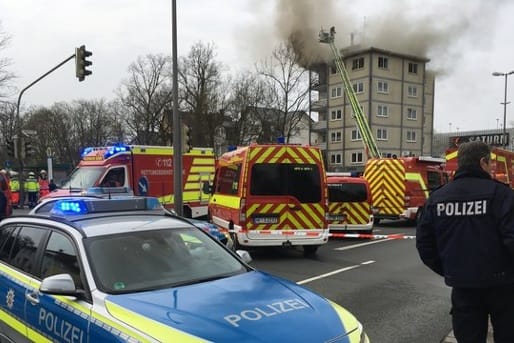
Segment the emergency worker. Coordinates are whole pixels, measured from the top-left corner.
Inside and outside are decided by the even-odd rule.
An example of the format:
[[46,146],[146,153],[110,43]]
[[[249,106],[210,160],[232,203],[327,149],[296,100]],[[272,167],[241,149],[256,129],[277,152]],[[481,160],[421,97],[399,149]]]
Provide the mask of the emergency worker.
[[445,283],[452,288],[451,297],[451,311],[454,333],[458,342],[475,343],[486,343],[489,316],[493,327],[494,342],[499,343],[514,343],[514,193],[509,186],[491,178],[491,148],[480,140],[461,144],[458,149],[458,167],[453,181],[434,191],[427,200],[416,230],[416,246],[423,263],[445,279]]
[[4,194],[6,198],[6,205],[4,213],[5,213],[5,217],[12,215],[13,210],[11,200],[11,198],[10,179],[6,170],[1,168],[0,173],[0,189]]
[[49,187],[49,182],[47,176],[46,169],[45,171],[44,169],[40,171],[39,180],[38,178],[39,188],[39,198],[41,198],[45,196],[50,192]]
[[[1,185],[0,188],[0,221],[8,216],[7,213],[7,198],[4,192],[4,191],[1,190]],[[4,180],[0,180],[0,185],[5,182]]]
[[36,206],[38,197],[39,189],[39,184],[34,172],[29,172],[24,184],[24,190],[27,194],[28,198],[28,204],[29,208],[32,208]]
[[10,171],[9,173],[10,179],[9,186],[10,184],[11,196],[11,201],[13,208],[17,208],[19,206],[20,202],[20,185],[18,177],[18,173],[14,171]]

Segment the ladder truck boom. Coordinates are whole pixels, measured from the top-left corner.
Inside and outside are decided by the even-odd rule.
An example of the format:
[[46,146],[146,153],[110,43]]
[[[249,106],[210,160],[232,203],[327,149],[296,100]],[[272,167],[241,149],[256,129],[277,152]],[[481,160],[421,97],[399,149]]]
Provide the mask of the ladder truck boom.
[[355,120],[363,140],[367,152],[368,158],[380,158],[381,156],[376,142],[368,122],[364,114],[351,83],[340,53],[337,49],[334,42],[335,28],[331,27],[330,32],[328,32],[321,30],[319,34],[319,41],[322,43],[328,43],[335,58],[335,64],[343,82],[344,88],[347,95],[353,111]]

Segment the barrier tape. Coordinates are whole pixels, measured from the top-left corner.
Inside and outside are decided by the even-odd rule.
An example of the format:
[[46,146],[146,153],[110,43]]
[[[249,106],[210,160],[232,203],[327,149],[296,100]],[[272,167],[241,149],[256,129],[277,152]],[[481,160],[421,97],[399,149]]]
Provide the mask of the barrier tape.
[[[296,236],[319,236],[323,233],[319,232],[311,232],[292,230],[240,230],[242,231],[229,230],[220,228],[220,231],[224,233],[248,233],[264,235],[273,235]],[[396,234],[383,235],[377,234],[370,234],[348,233],[329,233],[329,237],[340,238],[349,238],[372,239],[415,239],[416,235]]]

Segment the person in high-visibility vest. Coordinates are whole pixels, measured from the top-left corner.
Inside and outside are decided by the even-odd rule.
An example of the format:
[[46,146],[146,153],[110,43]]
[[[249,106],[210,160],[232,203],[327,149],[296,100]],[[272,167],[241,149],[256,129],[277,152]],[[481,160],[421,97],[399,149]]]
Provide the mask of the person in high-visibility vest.
[[10,183],[9,183],[11,191],[11,201],[13,208],[17,208],[19,206],[20,202],[20,185],[17,172],[11,170],[9,173],[10,177]]
[[46,170],[41,170],[40,172],[40,176],[38,181],[39,185],[39,198],[41,198],[45,196],[50,192],[49,187],[49,182],[47,176]]
[[34,172],[28,172],[28,177],[25,181],[24,186],[24,191],[27,193],[28,197],[28,204],[29,208],[34,208],[37,203],[38,196],[39,190],[39,184]]

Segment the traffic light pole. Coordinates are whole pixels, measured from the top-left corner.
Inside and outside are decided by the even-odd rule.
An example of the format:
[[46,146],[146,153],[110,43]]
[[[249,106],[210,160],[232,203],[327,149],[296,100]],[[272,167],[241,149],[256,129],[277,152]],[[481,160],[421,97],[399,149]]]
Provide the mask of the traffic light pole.
[[18,149],[19,159],[18,157],[19,165],[19,173],[20,195],[20,208],[23,208],[24,198],[25,194],[24,189],[24,179],[23,175],[24,165],[24,160],[22,152],[23,146],[21,146],[22,139],[22,128],[20,118],[20,106],[21,98],[24,92],[48,75],[75,57],[75,53],[41,76],[26,87],[22,89],[18,97],[16,112],[16,116],[18,128],[17,133],[18,137],[17,144],[19,144]]

